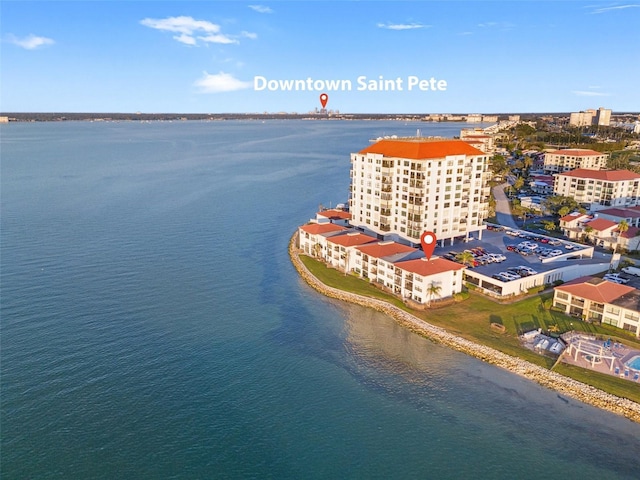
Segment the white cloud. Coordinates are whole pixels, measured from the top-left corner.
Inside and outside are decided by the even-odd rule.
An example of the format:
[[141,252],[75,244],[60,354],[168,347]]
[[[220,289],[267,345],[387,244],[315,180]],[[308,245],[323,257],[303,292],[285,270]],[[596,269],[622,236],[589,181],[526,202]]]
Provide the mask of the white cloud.
[[182,35],[172,37],[177,41],[188,45],[196,45],[196,42],[197,43],[195,38],[189,35],[183,33]]
[[268,14],[273,13],[273,10],[269,7],[261,5],[249,5],[249,8],[259,13],[264,13]]
[[622,5],[607,7],[597,8],[590,13],[593,14],[598,14],[605,13],[611,11],[628,9],[629,8],[640,8],[640,4],[625,4],[627,5]]
[[[145,26],[162,31],[174,32],[180,34],[173,37],[176,41],[184,44],[194,46],[198,44],[198,40],[205,43],[230,44],[234,44],[239,43],[236,36],[221,33],[221,26],[205,20],[197,20],[189,16],[178,16],[159,19],[145,18],[139,22]],[[249,38],[256,38],[255,34],[251,34],[247,32],[243,32],[241,36]],[[254,35],[254,37],[249,36]]]
[[228,92],[251,88],[254,83],[242,81],[234,77],[233,75],[222,72],[215,74],[210,74],[205,71],[202,78],[199,79],[193,84],[199,88],[201,93],[215,93]]
[[241,32],[241,36],[246,38],[253,39],[253,40],[257,39],[257,34],[251,32],[243,31]]
[[206,43],[228,44],[239,43],[238,41],[225,35],[221,34],[216,34],[214,35],[200,36],[197,38]]
[[145,26],[156,29],[165,31],[176,32],[184,34],[191,35],[195,32],[203,31],[210,33],[218,33],[220,30],[220,26],[207,21],[195,20],[194,18],[187,16],[180,16],[176,17],[170,17],[163,19],[157,19],[145,18],[140,23]]
[[457,35],[464,36],[472,35],[474,33],[470,31],[464,31],[466,32],[461,32]]
[[603,96],[610,96],[610,94],[608,93],[592,91],[572,91],[573,94],[579,96],[586,96],[590,97]]
[[377,23],[377,27],[385,29],[400,31],[401,30],[408,30],[415,29],[428,28],[431,26],[418,23],[403,24],[381,23]]
[[19,38],[13,35],[9,35],[9,41],[14,44],[28,50],[33,50],[44,46],[51,45],[55,43],[52,39],[46,37],[38,36],[31,34],[23,38]]

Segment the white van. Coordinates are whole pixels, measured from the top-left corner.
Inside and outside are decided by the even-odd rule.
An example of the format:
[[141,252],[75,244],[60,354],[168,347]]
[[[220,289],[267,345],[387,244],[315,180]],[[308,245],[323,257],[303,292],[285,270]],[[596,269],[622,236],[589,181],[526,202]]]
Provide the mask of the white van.
[[622,268],[622,272],[632,275],[636,276],[640,276],[640,268],[633,266],[629,266]]

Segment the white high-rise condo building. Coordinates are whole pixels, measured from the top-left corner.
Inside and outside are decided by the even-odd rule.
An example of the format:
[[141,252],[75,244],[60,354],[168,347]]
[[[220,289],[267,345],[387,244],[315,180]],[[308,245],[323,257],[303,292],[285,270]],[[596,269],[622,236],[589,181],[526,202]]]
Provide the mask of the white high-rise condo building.
[[489,193],[487,184],[488,172],[488,155],[461,140],[407,138],[403,139],[383,139],[352,155],[350,212],[353,226],[361,227],[385,240],[407,241],[418,245],[423,231],[433,231],[440,242],[458,237],[468,238],[475,231],[480,239],[484,229],[483,220],[487,216]]
[[544,154],[544,171],[548,174],[559,173],[579,168],[586,169],[599,170],[607,168],[608,154],[595,151],[588,149],[566,149],[550,152]]
[[555,194],[574,198],[578,203],[586,205],[591,212],[611,207],[630,207],[640,205],[640,174],[626,170],[600,170],[577,169],[555,175],[554,190]]

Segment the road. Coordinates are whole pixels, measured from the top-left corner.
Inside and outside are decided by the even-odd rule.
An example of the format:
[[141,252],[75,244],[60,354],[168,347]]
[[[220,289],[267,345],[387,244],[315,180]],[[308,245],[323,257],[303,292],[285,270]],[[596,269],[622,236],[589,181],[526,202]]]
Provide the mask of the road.
[[508,182],[500,185],[493,187],[493,194],[496,201],[496,217],[499,224],[516,229],[518,228],[512,216],[508,200],[503,190],[510,184]]

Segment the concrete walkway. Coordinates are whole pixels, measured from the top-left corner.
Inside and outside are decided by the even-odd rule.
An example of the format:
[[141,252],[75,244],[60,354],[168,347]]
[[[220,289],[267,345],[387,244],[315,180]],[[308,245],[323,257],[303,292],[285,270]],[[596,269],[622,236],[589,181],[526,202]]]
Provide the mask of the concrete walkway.
[[493,194],[496,201],[496,217],[499,224],[516,229],[518,228],[511,214],[511,211],[508,199],[504,191],[505,188],[509,186],[509,183],[505,183],[500,185],[493,187]]

